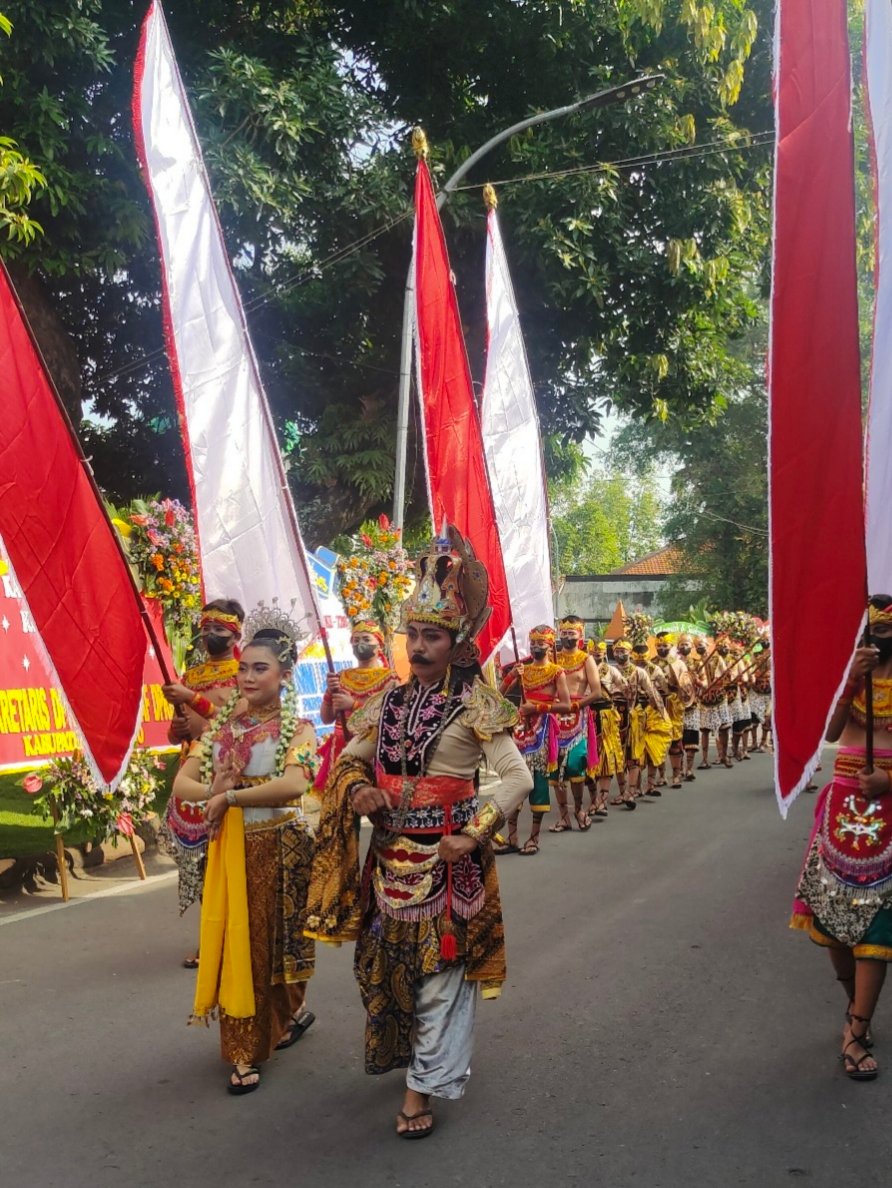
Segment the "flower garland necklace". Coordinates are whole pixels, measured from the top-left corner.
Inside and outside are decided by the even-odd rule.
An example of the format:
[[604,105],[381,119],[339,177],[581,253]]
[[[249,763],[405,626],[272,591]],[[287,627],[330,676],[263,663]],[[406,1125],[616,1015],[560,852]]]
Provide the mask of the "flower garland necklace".
[[[279,735],[275,753],[274,770],[270,778],[277,778],[283,776],[286,756],[299,721],[298,708],[298,696],[295,686],[289,681],[285,687],[278,711],[281,716]],[[214,769],[213,744],[218,741],[223,729],[235,715],[235,710],[241,696],[237,691],[222,708],[215,718],[213,727],[204,735],[200,776],[201,782],[210,787],[213,781]],[[270,719],[275,715],[270,713]]]

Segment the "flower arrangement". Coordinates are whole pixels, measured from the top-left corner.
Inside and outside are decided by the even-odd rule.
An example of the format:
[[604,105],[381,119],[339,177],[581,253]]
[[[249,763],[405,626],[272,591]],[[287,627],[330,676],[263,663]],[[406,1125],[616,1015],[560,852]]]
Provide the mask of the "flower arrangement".
[[193,632],[195,614],[201,607],[201,577],[196,538],[191,513],[178,500],[154,498],[134,500],[128,508],[114,511],[113,521],[124,542],[128,556],[145,596],[156,599],[161,606],[166,632],[179,666]]
[[713,637],[723,634],[727,635],[733,640],[739,642],[749,649],[758,641],[761,635],[761,623],[755,617],[744,611],[719,611],[712,615],[710,621],[710,629]]
[[34,795],[33,810],[56,822],[57,832],[63,833],[79,825],[87,826],[95,840],[105,840],[119,835],[132,836],[136,824],[151,813],[161,785],[165,762],[147,751],[136,749],[132,755],[126,773],[115,792],[97,784],[82,754],[58,757],[44,769],[41,777],[32,772],[21,781],[21,786]]
[[388,638],[397,625],[400,606],[413,587],[412,564],[401,542],[401,531],[393,527],[385,514],[376,520],[363,523],[358,534],[350,540],[350,551],[338,560],[339,595],[351,623],[364,618],[375,618]]
[[626,636],[633,645],[644,645],[648,644],[652,631],[654,622],[653,617],[642,611],[637,611],[624,616],[624,630]]

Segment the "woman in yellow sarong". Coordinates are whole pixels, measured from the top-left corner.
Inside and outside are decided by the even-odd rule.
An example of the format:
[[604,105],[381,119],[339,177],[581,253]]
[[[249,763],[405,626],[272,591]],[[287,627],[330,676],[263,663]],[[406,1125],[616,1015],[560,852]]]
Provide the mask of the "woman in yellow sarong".
[[210,837],[201,916],[201,956],[191,1023],[204,1022],[219,1014],[222,1058],[233,1067],[227,1087],[230,1094],[248,1094],[260,1085],[259,1065],[275,1051],[292,1046],[315,1019],[304,1005],[306,983],[314,969],[314,943],[303,935],[303,917],[314,849],[313,835],[301,812],[301,798],[312,786],[316,768],[316,742],[313,724],[299,719],[293,677],[296,632],[277,609],[261,608],[246,626],[247,644],[239,662],[238,690],[177,774],[173,793],[185,801],[204,802]]

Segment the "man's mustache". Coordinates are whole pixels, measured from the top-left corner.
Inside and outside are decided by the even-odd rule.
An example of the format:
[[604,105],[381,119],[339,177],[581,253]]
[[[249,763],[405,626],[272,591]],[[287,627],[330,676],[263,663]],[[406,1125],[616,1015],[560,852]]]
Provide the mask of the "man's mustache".
[[410,657],[410,663],[425,666],[434,663],[431,659],[419,654],[415,654]]

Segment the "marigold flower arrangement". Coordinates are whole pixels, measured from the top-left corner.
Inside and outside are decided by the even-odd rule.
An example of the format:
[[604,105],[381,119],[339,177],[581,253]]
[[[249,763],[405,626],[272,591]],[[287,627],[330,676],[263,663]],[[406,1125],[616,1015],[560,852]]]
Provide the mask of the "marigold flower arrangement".
[[196,537],[191,512],[178,500],[154,498],[134,500],[129,507],[115,512],[113,521],[124,542],[128,556],[145,596],[156,599],[161,605],[166,632],[179,666],[192,635],[195,617],[201,606],[201,576]]
[[[97,784],[84,756],[77,752],[70,756],[59,757],[42,770],[42,784],[31,808],[47,819],[55,819],[57,832],[64,833],[79,825],[87,826],[94,840],[106,840],[118,835],[131,836],[137,824],[151,813],[161,787],[165,765],[159,757],[138,748],[132,754],[126,773],[115,791]],[[34,772],[20,783],[27,790],[35,785]]]
[[387,515],[382,515],[375,521],[366,521],[361,525],[359,533],[350,540],[350,552],[340,558],[337,564],[340,597],[351,623],[364,618],[373,618],[381,625],[386,637],[390,636],[399,621],[399,608],[413,586],[412,564],[401,542],[401,531],[391,525]]

